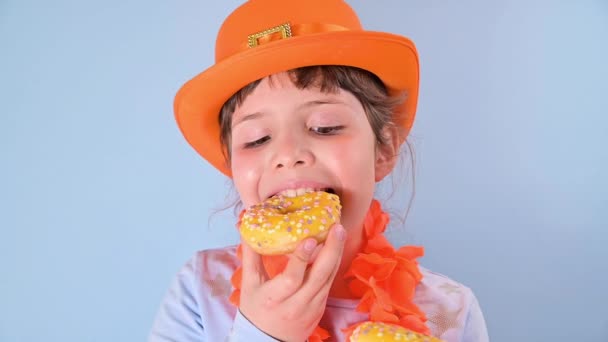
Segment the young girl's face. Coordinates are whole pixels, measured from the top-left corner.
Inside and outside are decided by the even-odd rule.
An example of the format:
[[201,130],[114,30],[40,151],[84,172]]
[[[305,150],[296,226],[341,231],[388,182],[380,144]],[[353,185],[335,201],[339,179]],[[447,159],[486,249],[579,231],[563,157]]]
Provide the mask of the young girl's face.
[[258,85],[235,110],[232,120],[231,153],[231,169],[236,188],[245,207],[259,203],[282,191],[304,189],[332,189],[340,198],[343,207],[341,223],[347,230],[360,228],[373,196],[375,183],[389,172],[380,166],[374,135],[362,105],[350,92],[342,90],[336,93],[321,92],[318,88],[298,89],[289,78],[287,72],[263,79]]

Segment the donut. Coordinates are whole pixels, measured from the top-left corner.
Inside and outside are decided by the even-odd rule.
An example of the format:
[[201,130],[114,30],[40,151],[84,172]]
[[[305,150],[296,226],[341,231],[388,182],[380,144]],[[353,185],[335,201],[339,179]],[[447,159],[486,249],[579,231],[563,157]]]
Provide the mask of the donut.
[[429,336],[417,333],[397,325],[380,322],[375,322],[367,321],[357,326],[351,335],[349,341],[352,342],[390,342],[394,341],[423,342],[442,342],[442,341],[434,337]]
[[332,225],[340,220],[341,208],[339,197],[334,194],[322,191],[311,191],[297,197],[289,197],[282,195],[276,195],[261,203],[249,207],[242,216],[240,226],[240,233],[242,240],[258,253],[264,255],[273,255],[292,253],[301,241],[310,237],[314,238],[320,243],[325,241],[329,230]]

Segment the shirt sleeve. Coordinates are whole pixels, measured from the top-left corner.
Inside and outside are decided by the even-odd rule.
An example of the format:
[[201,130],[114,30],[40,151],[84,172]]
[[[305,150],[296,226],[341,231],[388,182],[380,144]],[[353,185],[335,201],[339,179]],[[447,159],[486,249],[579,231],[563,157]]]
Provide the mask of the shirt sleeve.
[[190,260],[176,276],[166,294],[156,315],[148,340],[150,342],[172,342],[176,341],[185,342],[200,342],[205,341],[204,334],[204,329],[195,298],[193,282],[194,282],[194,260]]
[[471,303],[467,319],[465,323],[463,334],[462,342],[489,342],[489,338],[487,329],[484,317],[480,306],[475,296],[474,296]]
[[[208,340],[205,333],[204,318],[200,314],[199,302],[197,298],[197,283],[196,256],[186,264],[175,277],[164,298],[157,313],[147,342],[204,342]],[[226,327],[226,342],[275,342],[280,341],[273,338],[260,330],[238,311],[231,326]]]
[[226,342],[239,342],[243,341],[264,342],[280,342],[280,340],[277,340],[266,334],[260,330],[255,326],[238,310],[234,322],[233,327],[229,336]]

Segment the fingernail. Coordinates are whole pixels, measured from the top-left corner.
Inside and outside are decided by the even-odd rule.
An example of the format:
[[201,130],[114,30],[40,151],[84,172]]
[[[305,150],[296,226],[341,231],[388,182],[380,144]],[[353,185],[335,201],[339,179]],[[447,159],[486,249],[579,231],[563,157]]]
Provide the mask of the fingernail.
[[304,244],[304,250],[307,252],[312,252],[314,249],[316,245],[316,241],[312,239],[308,239]]
[[335,228],[335,232],[336,236],[340,241],[344,241],[346,237],[346,232],[343,226],[341,225],[337,225]]

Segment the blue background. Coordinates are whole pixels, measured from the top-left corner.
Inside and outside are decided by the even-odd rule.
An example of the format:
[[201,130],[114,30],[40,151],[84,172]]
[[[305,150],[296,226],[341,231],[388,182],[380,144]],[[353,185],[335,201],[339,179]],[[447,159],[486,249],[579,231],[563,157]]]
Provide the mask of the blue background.
[[[229,182],[194,153],[180,135],[173,118],[172,99],[180,84],[213,63],[214,38],[222,20],[241,1],[53,1],[1,0],[0,5],[0,299],[0,341],[145,341],[157,307],[173,275],[196,250],[236,242],[232,210],[212,215],[214,210],[230,203],[234,195]],[[411,138],[416,150],[416,197],[404,228],[395,228],[390,235],[394,242],[424,244],[427,252],[422,264],[470,286],[478,296],[486,317],[492,341],[608,341],[608,151],[608,1],[524,1],[352,0],[366,28],[404,34],[414,39],[420,52],[422,77],[418,118]],[[388,205],[395,210],[406,207],[412,183],[396,177],[396,193]]]

